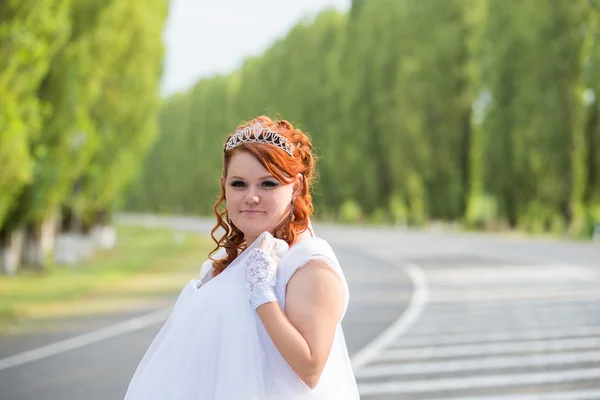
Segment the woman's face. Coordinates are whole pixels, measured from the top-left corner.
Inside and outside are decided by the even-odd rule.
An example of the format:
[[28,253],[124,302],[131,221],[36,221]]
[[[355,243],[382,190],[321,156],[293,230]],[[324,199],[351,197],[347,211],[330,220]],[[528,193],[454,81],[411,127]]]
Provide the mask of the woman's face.
[[224,180],[225,194],[227,210],[233,224],[243,232],[247,243],[251,244],[257,237],[265,231],[273,232],[282,221],[288,218],[292,200],[300,190],[300,175],[290,184],[281,183],[263,167],[257,159],[249,153],[244,151],[236,151],[232,156],[229,163],[227,176]]

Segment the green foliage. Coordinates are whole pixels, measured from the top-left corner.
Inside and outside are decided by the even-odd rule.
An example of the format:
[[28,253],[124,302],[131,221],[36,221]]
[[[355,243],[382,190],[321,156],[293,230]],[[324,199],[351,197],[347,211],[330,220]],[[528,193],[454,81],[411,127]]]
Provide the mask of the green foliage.
[[70,30],[70,21],[68,15],[70,0],[26,0],[4,2],[0,6],[0,170],[0,228],[8,215],[25,184],[30,183],[35,174],[34,163],[35,152],[43,154],[43,149],[36,146],[36,141],[39,137],[42,120],[48,110],[37,96],[37,92],[51,66],[51,62],[66,40]]
[[84,215],[84,221],[87,225],[94,223],[96,214],[108,209],[118,196],[123,186],[133,177],[138,163],[154,141],[158,131],[157,110],[159,106],[158,89],[163,53],[163,46],[161,40],[163,22],[166,11],[166,4],[160,0],[143,4],[137,1],[121,2],[113,8],[111,16],[111,29],[122,32],[127,31],[129,35],[115,38],[120,46],[113,46],[114,67],[109,68],[103,80],[103,89],[94,103],[91,116],[99,143],[86,168],[81,175],[82,185],[79,215]]
[[534,232],[566,232],[575,237],[590,236],[600,202],[600,40],[600,3],[591,0],[508,2],[500,0],[384,0],[354,1],[348,14],[328,9],[313,19],[302,20],[263,54],[248,59],[234,73],[201,79],[192,89],[160,102],[157,95],[163,49],[161,37],[168,4],[163,0],[141,3],[134,0],[44,0],[34,4],[30,0],[0,4],[0,230],[5,232],[25,224],[38,224],[60,207],[91,225],[99,215],[113,209],[119,200],[130,210],[172,213],[210,214],[219,189],[223,140],[241,122],[260,114],[285,118],[311,135],[320,166],[314,197],[319,215],[350,221],[371,221],[420,225],[432,220],[462,221],[476,228],[511,226]]
[[339,212],[339,220],[343,222],[352,223],[356,223],[362,221],[363,217],[360,207],[355,201],[350,200],[346,200],[341,206]]
[[599,5],[591,1],[506,3],[500,0],[373,0],[353,2],[348,15],[326,10],[311,21],[302,21],[263,54],[246,60],[241,68],[230,75],[202,79],[193,89],[168,101],[162,109],[161,135],[142,173],[130,188],[128,207],[135,210],[191,212],[209,214],[218,188],[222,141],[240,122],[259,114],[282,116],[310,132],[319,156],[320,178],[314,195],[320,214],[346,221],[372,221],[423,224],[433,219],[463,221],[469,226],[485,229],[512,226],[535,232],[571,232],[575,237],[588,230],[591,208],[600,199],[600,111],[598,99]]
[[389,209],[391,218],[391,222],[395,224],[404,225],[408,223],[409,215],[409,210],[408,210],[404,200],[401,196],[395,195],[391,200]]
[[517,7],[507,7],[503,1],[491,0],[487,2],[487,24],[482,36],[482,56],[482,84],[492,92],[492,101],[483,125],[484,142],[482,151],[488,163],[484,167],[485,190],[497,198],[504,215],[513,226],[520,225],[532,230],[545,230],[550,223],[554,212],[566,209],[573,191],[573,162],[570,149],[573,138],[577,108],[574,90],[580,78],[580,59],[581,40],[576,28],[582,24],[582,15],[576,2],[562,2],[550,3],[526,2]]
[[3,102],[0,112],[0,183],[0,232],[7,232],[27,224],[38,225],[62,206],[81,218],[86,216],[91,224],[96,213],[110,209],[123,185],[131,178],[137,165],[157,134],[158,85],[163,57],[162,31],[168,4],[162,0],[141,3],[135,0],[89,0],[73,2],[66,0],[45,0],[41,2],[10,2],[0,5],[0,94]]
[[489,195],[479,194],[475,194],[469,200],[469,206],[466,213],[465,220],[469,226],[481,229],[488,227],[492,227],[499,220],[498,211],[498,207],[495,198]]

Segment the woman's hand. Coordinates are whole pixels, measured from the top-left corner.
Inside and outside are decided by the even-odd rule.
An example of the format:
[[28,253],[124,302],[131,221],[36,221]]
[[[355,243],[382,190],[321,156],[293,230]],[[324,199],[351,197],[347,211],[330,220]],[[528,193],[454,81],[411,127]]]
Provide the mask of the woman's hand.
[[275,290],[276,280],[277,274],[278,260],[275,248],[278,244],[271,234],[266,233],[257,248],[251,250],[247,257],[246,266],[246,289],[250,296],[250,301],[254,309],[266,303],[276,301]]

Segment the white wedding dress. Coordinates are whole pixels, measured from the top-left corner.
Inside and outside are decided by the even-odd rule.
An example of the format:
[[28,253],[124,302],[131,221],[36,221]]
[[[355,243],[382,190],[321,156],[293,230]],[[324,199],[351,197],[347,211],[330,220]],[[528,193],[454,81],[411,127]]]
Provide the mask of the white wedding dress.
[[[262,234],[220,274],[211,280],[212,261],[207,259],[201,270],[202,281],[194,279],[185,286],[178,298],[171,314],[145,354],[130,383],[125,400],[340,400],[360,399],[349,357],[342,328],[338,322],[332,349],[319,383],[312,391],[298,377],[278,351],[249,301],[249,296],[245,288],[245,259],[249,252],[262,241]],[[277,273],[276,298],[285,311],[285,293],[287,283],[295,271],[312,259],[324,260],[338,273],[345,288],[347,309],[348,301],[348,286],[334,252],[325,240],[311,236],[299,242],[288,250],[278,251],[279,264]],[[221,248],[214,258],[224,257],[225,251]]]

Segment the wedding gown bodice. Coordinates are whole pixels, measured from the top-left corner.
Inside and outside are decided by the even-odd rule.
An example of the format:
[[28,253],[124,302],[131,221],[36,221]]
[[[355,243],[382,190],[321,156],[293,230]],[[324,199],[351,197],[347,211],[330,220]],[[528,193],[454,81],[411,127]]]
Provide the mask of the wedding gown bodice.
[[[345,341],[342,326],[338,323],[331,351],[324,370],[316,387],[312,391],[298,377],[274,345],[257,313],[251,306],[245,287],[244,258],[260,240],[260,236],[220,274],[212,278],[212,260],[207,260],[202,266],[200,279],[191,280],[182,290],[168,319],[146,352],[131,381],[125,400],[316,400],[347,400],[359,398],[358,392]],[[310,237],[299,242],[282,254],[278,254],[279,261],[275,293],[280,306],[285,312],[287,284],[296,270],[312,259],[323,260],[337,273],[344,287],[346,309],[348,304],[348,288],[343,272],[333,251],[325,240],[315,237]],[[213,258],[222,258],[225,253],[222,248]]]

